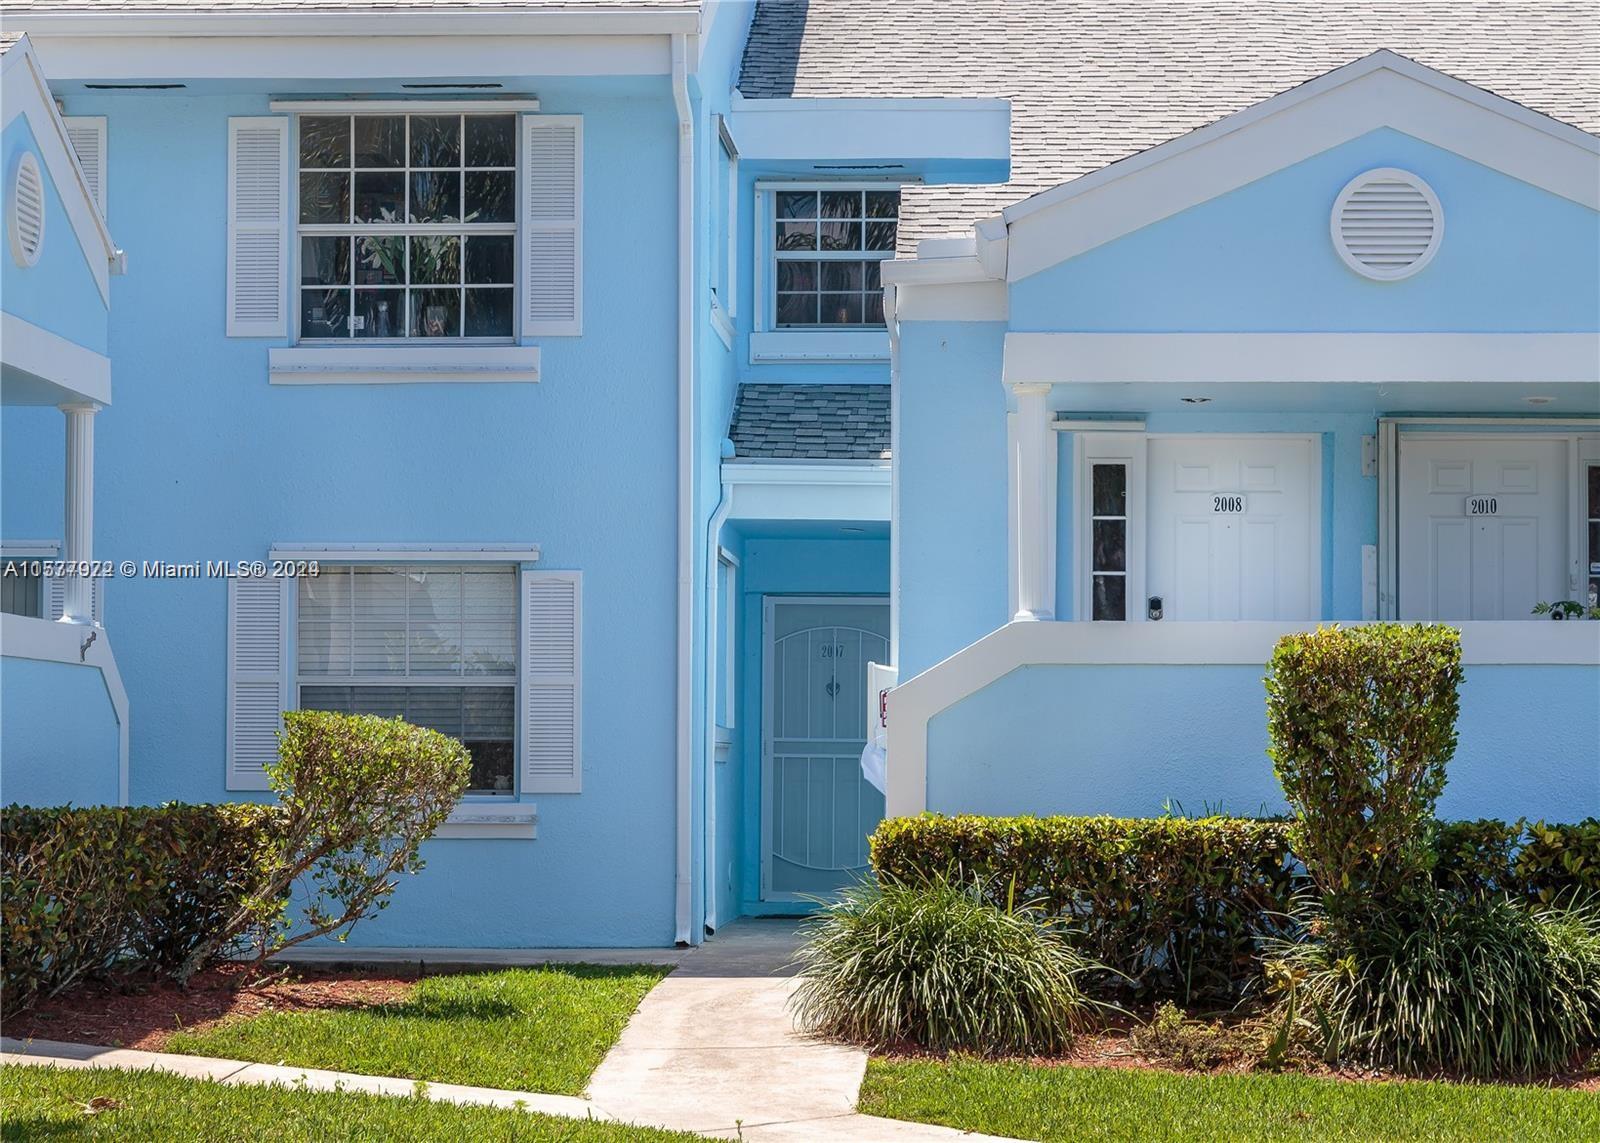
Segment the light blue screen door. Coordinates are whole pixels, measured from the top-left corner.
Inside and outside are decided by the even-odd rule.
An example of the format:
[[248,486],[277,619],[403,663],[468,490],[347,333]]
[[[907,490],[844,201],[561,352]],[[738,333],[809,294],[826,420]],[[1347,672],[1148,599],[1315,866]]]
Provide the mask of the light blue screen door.
[[867,737],[866,665],[888,661],[889,606],[882,597],[767,598],[764,610],[765,649],[762,790],[762,899],[793,900],[800,896],[827,894],[860,876],[867,868],[867,837],[884,814],[884,796],[863,779],[859,759]]

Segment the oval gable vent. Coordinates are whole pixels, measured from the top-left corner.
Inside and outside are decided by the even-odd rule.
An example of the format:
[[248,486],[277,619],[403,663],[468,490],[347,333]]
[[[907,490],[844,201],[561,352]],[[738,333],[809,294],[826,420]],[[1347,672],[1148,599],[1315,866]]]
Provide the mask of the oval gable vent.
[[36,160],[31,152],[23,152],[13,170],[7,205],[7,227],[12,255],[17,263],[24,267],[31,267],[38,262],[44,234],[45,210],[43,180]]
[[1331,216],[1332,240],[1341,258],[1353,271],[1374,280],[1393,281],[1409,277],[1425,267],[1437,251],[1443,232],[1443,216],[1438,198],[1425,182],[1410,172],[1394,168],[1380,168],[1365,172],[1350,181],[1338,195]]

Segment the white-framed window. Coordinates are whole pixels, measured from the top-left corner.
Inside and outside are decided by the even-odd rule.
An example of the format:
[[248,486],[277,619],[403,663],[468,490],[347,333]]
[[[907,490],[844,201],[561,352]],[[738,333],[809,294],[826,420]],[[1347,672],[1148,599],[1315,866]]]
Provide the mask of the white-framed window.
[[880,263],[895,255],[901,188],[893,183],[821,183],[770,184],[762,189],[767,202],[764,253],[771,289],[763,328],[778,330],[881,329],[884,325]]
[[511,112],[460,112],[432,108],[420,113],[304,113],[296,116],[296,245],[299,266],[295,310],[301,341],[447,339],[508,342],[516,336],[518,116]]
[[714,170],[713,185],[714,201],[723,205],[725,216],[714,230],[714,248],[710,273],[714,305],[729,319],[736,317],[738,209],[738,152],[722,116],[714,116],[718,145],[713,155]]
[[510,797],[517,794],[518,570],[515,564],[322,564],[317,575],[300,577],[296,583],[294,701],[296,708],[396,716],[463,741],[473,758],[468,794]]
[[1129,481],[1128,462],[1119,460],[1095,460],[1088,463],[1090,527],[1087,571],[1090,579],[1089,619],[1095,621],[1122,621],[1127,619],[1128,550],[1129,526],[1128,487]]
[[1075,433],[1074,569],[1075,615],[1078,620],[1112,622],[1146,619],[1145,585],[1147,436],[1143,431],[1123,431]]

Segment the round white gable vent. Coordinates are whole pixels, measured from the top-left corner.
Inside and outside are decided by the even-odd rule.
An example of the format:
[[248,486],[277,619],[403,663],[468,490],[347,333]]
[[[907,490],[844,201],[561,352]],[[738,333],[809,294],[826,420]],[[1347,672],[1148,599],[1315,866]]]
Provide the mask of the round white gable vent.
[[1443,234],[1444,220],[1439,200],[1430,187],[1415,174],[1396,168],[1378,168],[1362,173],[1345,185],[1335,201],[1331,216],[1332,241],[1340,257],[1352,270],[1372,280],[1389,281],[1401,280],[1421,271],[1436,254]]
[[14,167],[8,190],[7,213],[7,228],[12,256],[21,267],[32,267],[39,260],[44,235],[45,209],[43,180],[36,159],[31,152],[23,151]]

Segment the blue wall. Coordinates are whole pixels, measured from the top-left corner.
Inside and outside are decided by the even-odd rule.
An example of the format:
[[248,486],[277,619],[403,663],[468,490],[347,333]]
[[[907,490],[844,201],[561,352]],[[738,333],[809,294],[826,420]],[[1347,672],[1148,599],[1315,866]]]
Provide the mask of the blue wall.
[[[112,227],[131,254],[129,275],[113,280],[112,352],[117,363],[117,402],[97,417],[96,557],[118,561],[263,558],[272,542],[536,542],[544,568],[584,571],[584,793],[538,796],[539,836],[535,841],[439,840],[428,845],[429,869],[401,887],[383,918],[357,928],[355,942],[451,945],[664,945],[673,939],[676,435],[676,135],[667,80],[538,79],[543,110],[585,116],[585,336],[544,339],[541,383],[269,386],[265,340],[224,337],[225,201],[227,116],[267,113],[267,95],[81,95],[72,111],[108,114]],[[133,801],[228,799],[224,786],[226,586],[222,581],[114,579],[106,605],[132,707],[131,794]],[[8,411],[4,427],[6,532],[29,518],[60,520],[60,428]]]
[[0,782],[0,802],[42,806],[70,803],[78,805],[116,805],[119,801],[119,726],[101,671],[95,667],[6,657],[0,659],[0,747],[5,763]]
[[[1010,328],[1021,331],[1586,331],[1600,329],[1600,213],[1393,130],[1381,128],[1015,283],[1010,290]],[[1400,282],[1375,282],[1353,273],[1340,260],[1329,237],[1329,212],[1338,193],[1353,176],[1380,165],[1412,170],[1430,184],[1441,202],[1445,231],[1437,255],[1423,271]]]
[[21,267],[10,254],[8,230],[5,249],[0,259],[0,302],[6,312],[103,355],[107,348],[106,305],[26,115],[18,113],[0,134],[1,169],[8,181],[20,154],[30,151],[36,159],[45,189],[45,225],[39,260],[33,267]]
[[[1021,667],[937,715],[928,725],[928,808],[937,812],[1154,815],[1170,805],[1192,814],[1207,809],[1239,814],[1278,813],[1286,808],[1266,751],[1264,669],[1248,666],[1050,666]],[[1526,817],[1568,822],[1600,813],[1600,671],[1593,667],[1468,666],[1462,690],[1459,743],[1439,809],[1447,818]],[[1537,719],[1539,734],[1529,734],[1529,717]]]

